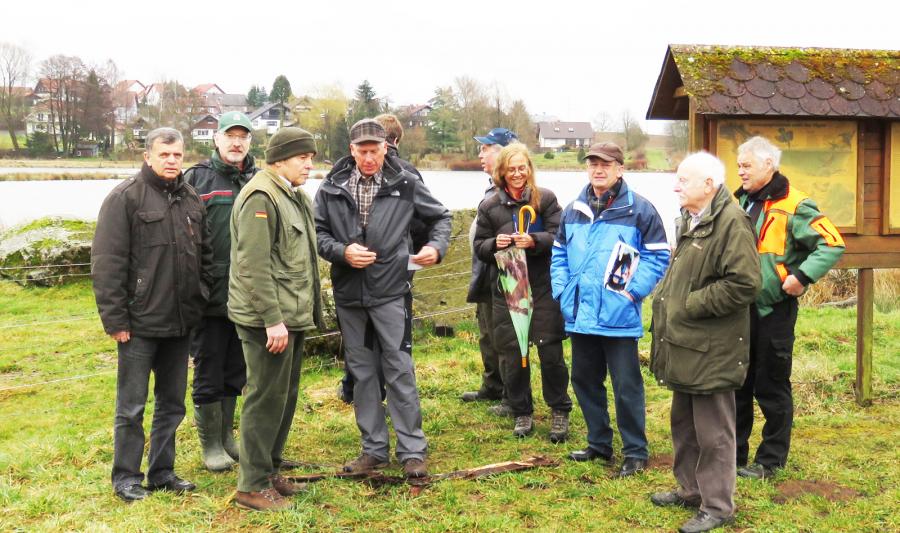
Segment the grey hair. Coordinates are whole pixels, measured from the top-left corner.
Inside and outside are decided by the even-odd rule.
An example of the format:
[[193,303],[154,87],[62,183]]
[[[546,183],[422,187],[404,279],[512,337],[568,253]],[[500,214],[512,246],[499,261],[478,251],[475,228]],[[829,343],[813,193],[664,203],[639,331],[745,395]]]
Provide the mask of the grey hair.
[[701,151],[688,155],[681,163],[678,168],[678,174],[686,173],[694,177],[711,178],[714,186],[718,186],[724,183],[726,173],[724,164],[716,157],[706,152]]
[[165,127],[161,127],[152,130],[148,133],[145,142],[146,150],[151,150],[155,142],[158,140],[165,144],[173,144],[177,142],[183,143],[183,136],[179,131],[173,128]]
[[738,148],[738,154],[749,154],[764,162],[767,159],[771,160],[774,170],[778,170],[780,164],[781,150],[765,138],[760,136],[754,136],[742,144]]

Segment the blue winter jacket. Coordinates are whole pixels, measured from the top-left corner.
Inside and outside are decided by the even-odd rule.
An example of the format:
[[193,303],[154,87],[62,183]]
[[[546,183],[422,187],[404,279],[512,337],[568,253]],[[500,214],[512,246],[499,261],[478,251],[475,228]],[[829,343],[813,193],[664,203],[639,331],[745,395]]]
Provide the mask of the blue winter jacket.
[[[560,304],[567,332],[616,337],[641,337],[643,333],[641,314],[641,301],[648,296],[663,276],[669,262],[670,250],[662,221],[656,210],[648,200],[630,190],[624,180],[618,195],[610,206],[595,219],[588,200],[590,183],[582,191],[578,198],[566,207],[562,214],[559,229],[552,249],[551,270],[552,295]],[[619,240],[639,251],[638,266],[626,289],[635,301],[606,287],[606,269],[613,250]]]

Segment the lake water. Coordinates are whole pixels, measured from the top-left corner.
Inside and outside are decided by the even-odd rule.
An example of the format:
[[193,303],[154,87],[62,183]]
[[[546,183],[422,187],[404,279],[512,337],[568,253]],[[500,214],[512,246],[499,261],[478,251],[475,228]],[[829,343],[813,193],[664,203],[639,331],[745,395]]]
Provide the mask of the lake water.
[[[0,228],[9,227],[44,216],[64,215],[91,220],[95,220],[103,199],[121,180],[102,180],[30,181],[12,181],[0,182]],[[471,208],[477,206],[488,183],[488,176],[482,172],[436,171],[422,171],[424,180],[436,197],[450,209]],[[664,221],[669,240],[673,241],[673,222],[678,214],[677,200],[672,188],[674,175],[669,173],[626,173],[625,178],[631,188],[652,202]],[[587,183],[586,172],[540,171],[537,176],[539,186],[551,189],[556,195],[563,206],[573,200]],[[311,179],[302,187],[313,197],[321,181],[321,179]],[[60,172],[94,172],[99,169],[55,169]],[[130,175],[133,171],[120,169]],[[28,169],[15,169],[23,173]],[[38,169],[44,173],[49,169]]]

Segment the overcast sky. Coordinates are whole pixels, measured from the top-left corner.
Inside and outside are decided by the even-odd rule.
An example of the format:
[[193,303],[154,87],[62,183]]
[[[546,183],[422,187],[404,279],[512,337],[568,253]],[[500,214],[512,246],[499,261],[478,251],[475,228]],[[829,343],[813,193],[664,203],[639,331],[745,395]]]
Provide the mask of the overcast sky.
[[444,0],[440,2],[414,1],[305,0],[300,2],[187,0],[130,1],[4,0],[0,39],[28,48],[37,62],[53,54],[79,55],[85,62],[98,64],[112,58],[126,77],[147,83],[174,78],[188,86],[213,82],[229,93],[245,93],[253,83],[270,87],[277,74],[287,75],[295,94],[314,93],[317,86],[338,84],[349,97],[362,79],[368,79],[378,94],[396,105],[427,102],[437,86],[451,85],[456,76],[469,76],[487,84],[498,83],[507,99],[523,99],[532,114],[545,113],[566,120],[591,120],[603,111],[617,118],[626,108],[643,119],[669,43],[900,49],[900,2],[878,2],[759,0],[748,2],[706,1],[503,1]]

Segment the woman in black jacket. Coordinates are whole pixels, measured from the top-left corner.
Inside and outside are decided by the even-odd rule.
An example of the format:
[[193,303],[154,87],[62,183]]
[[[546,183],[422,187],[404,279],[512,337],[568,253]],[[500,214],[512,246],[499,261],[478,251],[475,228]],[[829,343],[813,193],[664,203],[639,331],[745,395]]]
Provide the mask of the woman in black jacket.
[[[552,245],[559,223],[561,208],[553,192],[536,186],[533,165],[524,144],[515,143],[501,149],[492,176],[499,193],[480,203],[473,251],[486,264],[497,265],[493,254],[512,245],[525,250],[529,281],[533,302],[533,311],[529,336],[530,344],[536,345],[541,364],[542,387],[545,400],[552,410],[550,440],[555,443],[565,441],[568,435],[568,416],[573,404],[567,392],[569,377],[563,354],[564,325],[558,303],[552,298],[549,271]],[[530,366],[522,367],[520,349],[506,300],[497,283],[495,265],[492,279],[493,325],[495,348],[500,355],[501,371],[510,409],[515,419],[514,436],[525,437],[533,431],[533,405],[530,381]],[[537,215],[525,233],[518,233],[513,222],[523,205],[530,205]]]

